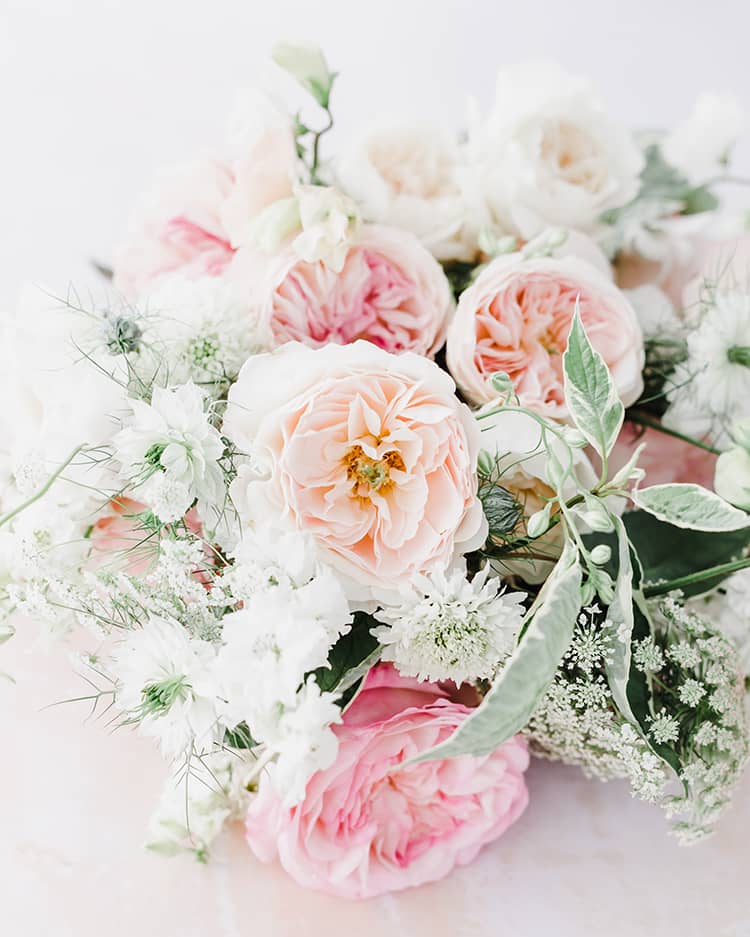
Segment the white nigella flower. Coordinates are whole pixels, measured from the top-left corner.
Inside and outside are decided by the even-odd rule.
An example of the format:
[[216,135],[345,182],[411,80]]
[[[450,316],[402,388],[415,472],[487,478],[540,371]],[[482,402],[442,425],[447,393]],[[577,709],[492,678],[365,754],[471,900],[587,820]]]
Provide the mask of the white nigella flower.
[[688,359],[676,368],[667,394],[670,405],[662,420],[667,427],[697,438],[709,437],[719,449],[731,445],[731,427],[745,415],[750,394],[750,294],[732,290],[716,292],[699,325],[687,337]]
[[130,401],[133,412],[132,422],[115,436],[113,443],[123,471],[133,482],[136,495],[147,503],[162,521],[169,522],[181,518],[197,497],[213,504],[220,499],[223,488],[223,474],[218,464],[224,448],[221,436],[208,420],[204,408],[204,394],[191,381],[174,389],[154,388],[151,404],[136,400]]
[[239,296],[233,284],[223,277],[206,277],[191,279],[184,275],[170,274],[159,279],[155,290],[148,295],[146,313],[140,323],[144,333],[141,354],[133,363],[145,376],[166,373],[171,384],[193,380],[208,392],[217,396],[237,375],[241,366],[249,356],[265,347],[258,322],[248,301]]
[[485,567],[469,582],[461,571],[418,578],[413,582],[413,592],[398,606],[388,607],[376,613],[376,618],[387,626],[374,629],[373,634],[384,646],[383,659],[393,662],[403,675],[431,681],[452,680],[458,684],[471,679],[490,678],[503,658],[511,652],[524,614],[523,601],[525,593],[502,593],[500,580],[493,578],[488,579],[489,567]]
[[214,646],[205,641],[193,639],[179,623],[169,619],[151,616],[141,629],[133,631],[113,652],[110,672],[116,681],[116,704],[143,734],[158,738],[164,755],[176,757],[188,750],[192,744],[201,749],[217,741],[217,715],[216,708],[217,684],[214,673],[216,654]]

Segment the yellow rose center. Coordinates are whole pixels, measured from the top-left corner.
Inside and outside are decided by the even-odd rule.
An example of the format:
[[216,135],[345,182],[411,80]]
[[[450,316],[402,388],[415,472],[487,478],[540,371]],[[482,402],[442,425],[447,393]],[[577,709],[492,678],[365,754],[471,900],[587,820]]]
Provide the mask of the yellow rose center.
[[373,459],[367,456],[359,445],[354,445],[344,458],[348,478],[352,483],[352,494],[359,498],[369,498],[373,492],[384,494],[393,486],[394,482],[390,475],[391,469],[405,471],[405,464],[400,454],[394,450],[387,453],[380,459]]

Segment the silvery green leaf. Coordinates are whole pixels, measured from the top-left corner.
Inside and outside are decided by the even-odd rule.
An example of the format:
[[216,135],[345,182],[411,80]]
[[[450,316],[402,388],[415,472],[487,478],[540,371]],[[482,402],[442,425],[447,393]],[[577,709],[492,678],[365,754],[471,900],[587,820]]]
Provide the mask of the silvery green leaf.
[[633,599],[633,569],[631,560],[630,545],[626,529],[620,517],[612,515],[617,537],[617,550],[618,564],[613,597],[609,605],[605,627],[611,638],[613,650],[606,663],[606,668],[609,685],[615,702],[621,713],[630,721],[637,724],[627,697],[627,687],[630,674],[632,636],[634,624]]
[[563,357],[565,400],[571,415],[577,427],[602,458],[609,454],[618,436],[624,417],[624,407],[620,400],[610,373],[601,355],[591,346],[582,323],[577,302],[570,330],[567,347]]
[[417,761],[421,761],[468,755],[487,755],[520,730],[527,723],[547,689],[571,640],[581,606],[581,572],[575,548],[568,543],[561,557],[526,617],[529,622],[525,632],[482,703],[448,740],[419,756]]
[[750,527],[750,515],[734,507],[717,495],[699,485],[686,483],[661,484],[634,491],[633,498],[635,505],[659,519],[681,528],[709,532],[728,532]]

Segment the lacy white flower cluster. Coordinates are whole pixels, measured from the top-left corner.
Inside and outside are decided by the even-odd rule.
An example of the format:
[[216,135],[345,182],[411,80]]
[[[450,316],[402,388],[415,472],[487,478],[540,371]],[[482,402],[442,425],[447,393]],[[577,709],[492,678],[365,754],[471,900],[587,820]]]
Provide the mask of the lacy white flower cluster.
[[[734,646],[714,626],[669,597],[660,603],[653,635],[634,643],[633,664],[654,687],[654,715],[647,715],[643,733],[639,733],[620,715],[604,676],[612,642],[598,607],[582,611],[573,639],[558,674],[526,730],[532,746],[542,756],[580,765],[587,774],[603,779],[628,778],[634,795],[644,800],[660,802],[673,822],[673,830],[682,842],[692,842],[708,835],[729,803],[750,754],[744,680]],[[672,777],[661,761],[665,753],[681,784],[680,792],[673,792]]]

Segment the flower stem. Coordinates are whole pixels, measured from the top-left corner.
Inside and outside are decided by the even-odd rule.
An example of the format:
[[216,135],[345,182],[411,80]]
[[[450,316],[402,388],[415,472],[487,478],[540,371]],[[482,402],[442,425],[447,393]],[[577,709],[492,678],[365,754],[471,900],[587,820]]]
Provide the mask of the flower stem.
[[645,587],[642,592],[646,598],[650,598],[668,593],[674,590],[709,580],[721,576],[725,576],[737,571],[750,567],[750,556],[742,559],[722,564],[671,580]]
[[48,479],[39,491],[35,493],[19,505],[0,518],[0,528],[9,522],[27,508],[40,499],[48,492],[54,483],[72,462],[78,454],[86,448],[85,445],[80,445],[73,451]]
[[666,427],[660,422],[645,415],[637,411],[629,411],[626,416],[627,421],[639,425],[653,429],[664,434],[680,440],[714,454],[719,455],[722,451],[704,442]]

